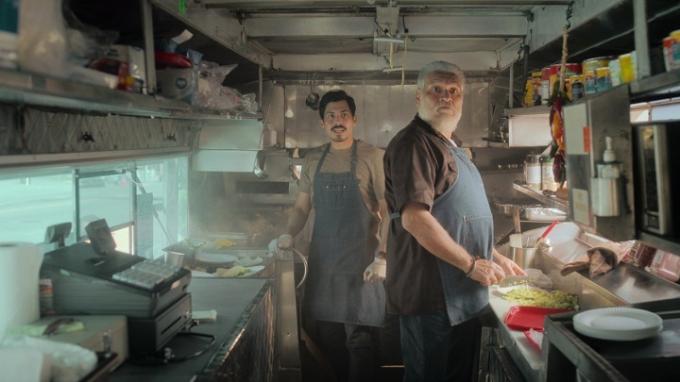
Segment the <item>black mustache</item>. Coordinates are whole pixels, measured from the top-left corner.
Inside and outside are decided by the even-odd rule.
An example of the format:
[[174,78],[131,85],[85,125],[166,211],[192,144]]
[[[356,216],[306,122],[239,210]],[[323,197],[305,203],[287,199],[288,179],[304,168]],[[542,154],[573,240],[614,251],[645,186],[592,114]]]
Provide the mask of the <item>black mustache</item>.
[[341,125],[335,125],[337,126],[333,126],[331,129],[331,130],[340,129],[346,130],[346,127]]

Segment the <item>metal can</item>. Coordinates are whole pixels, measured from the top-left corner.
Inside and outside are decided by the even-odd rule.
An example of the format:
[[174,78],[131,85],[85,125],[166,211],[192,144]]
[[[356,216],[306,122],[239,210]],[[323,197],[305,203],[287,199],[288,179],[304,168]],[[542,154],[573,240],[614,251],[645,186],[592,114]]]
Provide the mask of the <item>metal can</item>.
[[611,88],[611,84],[609,66],[601,67],[596,69],[596,79],[595,84],[596,92],[600,92],[605,91]]
[[627,53],[620,56],[619,57],[621,80],[624,83],[629,83],[636,79],[636,72],[634,56],[635,52],[630,52],[632,53]]
[[546,67],[541,70],[540,92],[541,96],[542,104],[547,104],[550,97],[550,92],[551,92],[549,79],[550,79],[550,67]]
[[599,57],[596,57],[585,60],[582,62],[583,73],[586,73],[587,71],[591,71],[595,72],[598,67],[608,66],[609,61],[615,57],[608,56],[603,56]]
[[678,69],[680,69],[680,29],[672,32],[668,37],[663,40],[664,52],[664,57],[667,62],[666,67],[667,71]]
[[613,87],[617,86],[621,84],[620,65],[619,61],[618,59],[614,59],[609,62],[609,71],[610,79],[612,87]]
[[578,100],[584,96],[584,89],[583,76],[579,75],[576,75],[571,77],[571,85],[572,101]]
[[585,81],[584,86],[585,94],[592,94],[596,93],[597,89],[596,88],[596,82],[595,72],[593,71],[586,71],[584,77],[585,77]]

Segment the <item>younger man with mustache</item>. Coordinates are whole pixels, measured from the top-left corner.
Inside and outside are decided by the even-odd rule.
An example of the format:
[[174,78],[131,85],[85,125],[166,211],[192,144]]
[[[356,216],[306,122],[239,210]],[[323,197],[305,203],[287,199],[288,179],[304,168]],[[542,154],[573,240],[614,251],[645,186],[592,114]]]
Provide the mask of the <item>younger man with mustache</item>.
[[385,264],[386,232],[389,221],[384,193],[383,151],[364,142],[353,139],[353,131],[357,122],[355,100],[342,90],[327,92],[321,99],[319,109],[321,124],[330,142],[305,156],[297,199],[288,223],[288,233],[277,240],[280,248],[290,244],[292,237],[303,228],[312,208],[316,211],[309,257],[309,276],[306,286],[303,307],[304,315],[314,323],[313,336],[327,355],[341,381],[374,381],[377,364],[377,327],[382,326],[385,317],[385,295],[382,281],[385,277]]

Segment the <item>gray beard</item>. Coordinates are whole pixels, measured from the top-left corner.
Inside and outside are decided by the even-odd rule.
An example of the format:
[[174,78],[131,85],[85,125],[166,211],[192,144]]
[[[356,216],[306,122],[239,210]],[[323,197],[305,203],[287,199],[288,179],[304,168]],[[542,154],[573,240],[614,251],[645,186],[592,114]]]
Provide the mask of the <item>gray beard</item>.
[[458,124],[460,120],[460,115],[456,118],[445,118],[441,119],[431,118],[425,119],[419,112],[419,115],[424,121],[428,123],[436,130],[447,137],[450,137],[453,132],[457,129]]

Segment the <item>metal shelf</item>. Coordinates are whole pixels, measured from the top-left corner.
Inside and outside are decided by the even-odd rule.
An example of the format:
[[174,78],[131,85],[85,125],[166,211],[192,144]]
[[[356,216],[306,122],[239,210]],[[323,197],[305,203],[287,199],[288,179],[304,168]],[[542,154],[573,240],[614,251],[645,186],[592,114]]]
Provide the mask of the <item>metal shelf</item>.
[[668,97],[680,94],[680,70],[674,70],[638,80],[632,83],[630,87],[631,94],[633,99],[637,99],[643,97]]
[[262,118],[260,114],[229,112],[225,113],[208,110],[197,109],[184,102],[139,94],[109,89],[104,87],[56,78],[43,75],[4,69],[0,69],[0,101],[4,102],[35,105],[74,110],[79,112],[83,111],[147,117],[199,120],[241,119],[257,119]]
[[680,256],[680,238],[675,238],[674,240],[671,238],[666,238],[650,233],[642,231],[638,231],[638,239],[656,248],[670,252]]
[[527,115],[532,115],[549,114],[550,110],[550,107],[546,105],[542,105],[538,106],[527,107],[507,109],[505,111],[506,116],[510,117],[514,116]]
[[525,195],[530,197],[538,201],[545,206],[548,207],[560,209],[565,212],[568,211],[568,201],[558,198],[554,196],[546,196],[541,192],[530,188],[523,184],[513,183],[513,189],[520,192]]

